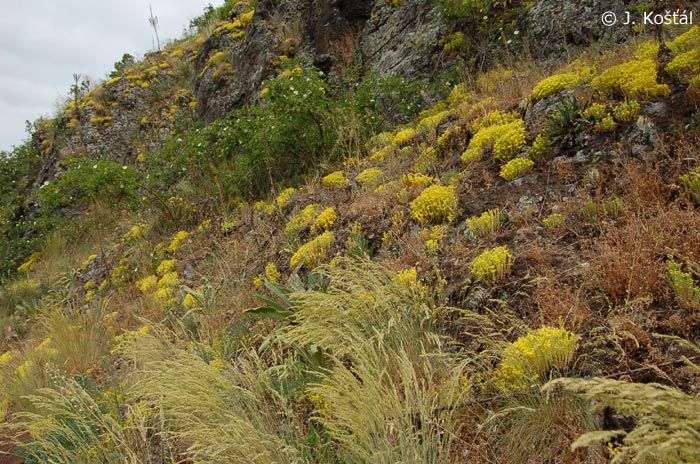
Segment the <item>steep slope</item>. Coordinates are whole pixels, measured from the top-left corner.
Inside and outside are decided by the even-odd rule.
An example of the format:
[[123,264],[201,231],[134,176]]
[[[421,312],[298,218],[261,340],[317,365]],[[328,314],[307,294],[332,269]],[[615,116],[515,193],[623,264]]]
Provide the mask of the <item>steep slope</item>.
[[[547,71],[538,60],[507,61],[458,85],[430,76],[449,91],[418,113],[415,87],[399,78],[458,61],[456,30],[441,29],[445,5],[406,3],[239,5],[207,35],[195,36],[148,58],[67,108],[43,143],[47,158],[37,184],[38,209],[64,218],[44,248],[20,266],[19,275],[4,284],[0,309],[7,336],[0,349],[0,402],[6,435],[30,433],[31,440],[19,444],[25,456],[38,462],[607,462],[611,460],[696,461],[700,271],[698,132],[697,122],[700,28],[673,30],[666,44],[674,56],[662,67],[657,66],[658,44],[641,34],[607,49],[596,33],[577,39],[583,50],[576,60]],[[535,8],[497,2],[488,14],[525,21]],[[299,11],[304,23],[289,25],[273,17]],[[366,69],[361,81],[348,66],[356,58]],[[437,36],[447,38],[436,55]],[[613,409],[595,410],[597,400]]]

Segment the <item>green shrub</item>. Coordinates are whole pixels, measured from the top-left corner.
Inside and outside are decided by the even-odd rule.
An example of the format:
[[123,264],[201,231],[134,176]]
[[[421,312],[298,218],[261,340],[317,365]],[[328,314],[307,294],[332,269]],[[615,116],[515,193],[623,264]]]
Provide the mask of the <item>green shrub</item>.
[[19,265],[40,248],[43,235],[55,226],[55,220],[44,218],[31,217],[29,203],[32,186],[38,175],[43,163],[42,157],[32,146],[31,142],[26,142],[13,149],[11,153],[0,151],[0,215],[0,276],[13,274]]
[[91,160],[84,158],[73,158],[67,164],[65,172],[56,180],[45,185],[40,192],[40,201],[43,210],[48,213],[59,211],[64,208],[86,206],[97,201],[114,206],[121,202],[133,203],[136,199],[137,181],[137,173],[133,168],[108,160]]

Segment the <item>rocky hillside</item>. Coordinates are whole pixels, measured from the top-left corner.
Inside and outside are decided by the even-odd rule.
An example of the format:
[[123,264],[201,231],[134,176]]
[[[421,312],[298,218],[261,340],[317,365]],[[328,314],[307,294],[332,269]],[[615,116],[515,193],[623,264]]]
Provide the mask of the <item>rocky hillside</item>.
[[65,108],[55,119],[37,121],[32,139],[0,160],[2,283],[0,287],[0,448],[27,462],[512,463],[698,462],[700,321],[700,161],[697,154],[700,89],[700,28],[688,25],[605,28],[599,19],[603,12],[645,12],[651,7],[617,1],[538,2],[362,1],[296,1],[226,4],[193,19],[193,33],[136,62],[125,55],[107,81],[88,89],[76,85]]

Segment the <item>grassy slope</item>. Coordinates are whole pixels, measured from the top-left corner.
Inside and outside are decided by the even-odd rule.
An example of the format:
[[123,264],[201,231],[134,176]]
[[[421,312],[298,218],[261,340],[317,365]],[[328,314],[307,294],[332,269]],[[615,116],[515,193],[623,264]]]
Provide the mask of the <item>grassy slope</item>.
[[[96,206],[82,220],[83,239],[78,247],[57,233],[46,252],[7,294],[23,302],[27,317],[13,326],[20,336],[3,340],[3,410],[31,411],[33,415],[14,417],[38,439],[32,451],[40,461],[50,455],[65,462],[157,462],[189,458],[198,462],[531,462],[604,462],[615,450],[570,451],[569,445],[578,435],[606,424],[575,397],[561,391],[548,399],[538,389],[551,377],[592,375],[673,385],[691,393],[698,389],[697,373],[675,362],[686,352],[653,333],[673,334],[698,342],[697,298],[674,291],[666,276],[670,253],[697,284],[700,243],[697,206],[679,177],[696,165],[697,132],[687,114],[694,111],[682,87],[661,100],[668,104],[668,115],[658,121],[660,143],[642,156],[633,156],[624,139],[632,122],[620,122],[613,132],[595,133],[589,125],[591,161],[570,163],[574,148],[555,160],[544,156],[524,177],[510,183],[498,176],[503,163],[487,150],[479,160],[466,164],[460,157],[485,116],[497,109],[514,110],[544,76],[536,67],[524,65],[513,72],[492,73],[472,88],[461,88],[431,113],[440,123],[424,118],[412,128],[378,136],[338,167],[350,182],[310,179],[279,206],[273,197],[258,205],[241,203],[179,235],[158,225],[163,218],[145,210],[108,220]],[[562,327],[577,335],[576,353],[553,354],[564,340],[555,337],[512,362],[528,369],[509,374],[504,369],[509,343],[541,327]],[[292,229],[287,224],[311,203],[334,208],[337,218],[328,227],[335,237],[328,249],[312,248],[308,264],[299,269],[289,262],[296,251],[324,231],[310,222]],[[421,225],[410,205],[426,188],[407,174],[422,174],[428,182],[455,187],[458,207]],[[476,279],[470,264],[481,252],[505,244],[514,256],[513,268],[491,279]],[[245,315],[242,311],[260,304],[256,292],[293,305],[293,324]],[[497,229],[480,236],[468,231],[465,221],[495,207],[502,211]],[[596,93],[586,79],[573,89],[580,101],[597,101],[613,106],[621,99]],[[633,48],[613,51],[591,63],[599,73],[630,58]],[[260,286],[265,278],[298,290],[291,297]],[[308,275],[310,265],[333,261],[321,283]],[[364,184],[356,177],[370,167],[382,170],[375,183]],[[370,256],[375,264],[337,259],[333,256]],[[543,223],[553,212],[562,215],[560,223]],[[50,386],[33,400],[22,396]],[[528,133],[528,146],[538,133]]]

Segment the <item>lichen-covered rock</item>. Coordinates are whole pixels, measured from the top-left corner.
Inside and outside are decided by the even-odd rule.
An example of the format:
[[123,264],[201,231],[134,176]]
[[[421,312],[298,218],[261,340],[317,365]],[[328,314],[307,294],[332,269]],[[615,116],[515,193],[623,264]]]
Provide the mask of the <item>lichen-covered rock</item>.
[[[617,42],[627,37],[630,31],[630,26],[625,26],[621,24],[624,18],[625,5],[622,0],[576,0],[572,1],[550,0],[541,0],[528,13],[524,29],[527,33],[531,51],[539,59],[547,58],[551,55],[559,55],[604,39]],[[612,11],[616,16],[619,22],[615,26],[609,27],[604,25],[601,18],[603,13]]]
[[231,110],[253,102],[257,97],[263,81],[273,75],[274,69],[273,63],[280,53],[283,37],[274,34],[270,26],[270,13],[265,7],[256,9],[249,23],[243,27],[219,28],[202,44],[195,62],[195,76],[194,85],[197,101],[196,118],[209,123],[226,116]]
[[357,51],[364,69],[374,69],[382,76],[395,76],[413,79],[419,75],[431,75],[436,66],[436,61],[440,51],[438,45],[439,39],[450,31],[432,2],[423,0],[405,0],[397,7],[390,2],[378,0],[366,25],[359,38]]

